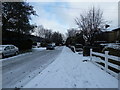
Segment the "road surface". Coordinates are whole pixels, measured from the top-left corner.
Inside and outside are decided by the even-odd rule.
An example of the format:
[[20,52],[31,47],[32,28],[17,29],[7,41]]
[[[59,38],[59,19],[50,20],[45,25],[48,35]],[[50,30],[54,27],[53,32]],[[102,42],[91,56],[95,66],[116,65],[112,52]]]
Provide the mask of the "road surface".
[[32,52],[32,53],[21,56],[20,56],[6,60],[3,60],[2,65],[3,65],[2,70],[2,88],[16,88],[14,87],[18,88],[22,87],[35,77],[37,75],[51,63],[54,61],[61,52],[63,48],[64,47],[56,47],[56,49],[54,50],[47,50]]

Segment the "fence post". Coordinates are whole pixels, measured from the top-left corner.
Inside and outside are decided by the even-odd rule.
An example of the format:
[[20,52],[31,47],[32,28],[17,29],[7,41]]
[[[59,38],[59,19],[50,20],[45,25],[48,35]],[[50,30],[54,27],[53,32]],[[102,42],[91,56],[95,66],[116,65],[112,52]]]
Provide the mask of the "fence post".
[[108,55],[109,51],[105,51],[105,69],[106,73],[108,69]]
[[92,62],[92,47],[90,50],[90,59]]

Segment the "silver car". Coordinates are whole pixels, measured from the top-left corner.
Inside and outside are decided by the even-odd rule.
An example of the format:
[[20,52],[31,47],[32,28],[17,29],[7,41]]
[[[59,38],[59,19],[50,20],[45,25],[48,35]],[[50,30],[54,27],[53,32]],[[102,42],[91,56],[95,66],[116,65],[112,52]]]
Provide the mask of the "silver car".
[[19,50],[16,46],[12,45],[0,45],[0,55],[2,55],[2,57],[13,55],[17,55],[19,51]]

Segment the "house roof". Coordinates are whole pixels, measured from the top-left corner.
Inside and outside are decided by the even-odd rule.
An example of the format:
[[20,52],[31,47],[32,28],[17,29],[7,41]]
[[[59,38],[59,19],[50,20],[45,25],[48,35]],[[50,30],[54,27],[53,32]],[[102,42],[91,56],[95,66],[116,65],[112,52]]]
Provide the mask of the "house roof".
[[118,29],[111,30],[114,31],[120,31],[120,28],[116,28]]

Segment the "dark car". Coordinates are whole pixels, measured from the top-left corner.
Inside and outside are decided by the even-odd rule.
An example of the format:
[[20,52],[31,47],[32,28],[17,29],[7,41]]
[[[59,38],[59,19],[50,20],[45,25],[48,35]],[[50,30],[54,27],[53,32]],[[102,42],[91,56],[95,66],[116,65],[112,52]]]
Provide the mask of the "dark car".
[[55,48],[55,46],[51,44],[48,44],[46,48],[48,50],[54,50]]

